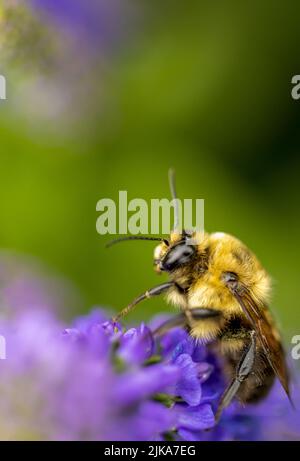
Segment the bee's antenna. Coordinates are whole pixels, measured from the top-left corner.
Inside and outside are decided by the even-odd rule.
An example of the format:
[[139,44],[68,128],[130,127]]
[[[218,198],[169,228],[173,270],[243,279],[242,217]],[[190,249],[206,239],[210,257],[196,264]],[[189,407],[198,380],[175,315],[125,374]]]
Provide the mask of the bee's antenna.
[[159,237],[155,237],[131,236],[126,236],[128,237],[123,237],[115,239],[111,241],[106,244],[106,248],[110,247],[115,244],[123,241],[132,240],[143,240],[158,241],[162,242],[162,241],[167,245],[169,245],[169,242],[165,239]]
[[168,174],[169,178],[169,182],[172,200],[174,200],[174,231],[178,230],[179,224],[179,211],[177,197],[176,189],[175,174],[175,170],[172,168],[170,168]]

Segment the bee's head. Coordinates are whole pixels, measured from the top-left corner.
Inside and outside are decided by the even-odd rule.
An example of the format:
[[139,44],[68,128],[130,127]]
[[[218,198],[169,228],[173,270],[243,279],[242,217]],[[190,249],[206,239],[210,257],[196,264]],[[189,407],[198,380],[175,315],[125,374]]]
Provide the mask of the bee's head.
[[154,260],[155,270],[159,273],[163,271],[168,272],[172,272],[182,266],[190,263],[193,258],[195,254],[195,246],[190,243],[191,235],[184,231],[181,233],[172,232],[170,237],[170,241],[164,239],[154,250]]

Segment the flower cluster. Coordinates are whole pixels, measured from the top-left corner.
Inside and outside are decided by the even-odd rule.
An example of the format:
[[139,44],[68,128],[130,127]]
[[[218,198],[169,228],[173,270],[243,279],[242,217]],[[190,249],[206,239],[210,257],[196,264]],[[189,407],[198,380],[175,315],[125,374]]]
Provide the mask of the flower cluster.
[[214,412],[225,384],[218,359],[209,352],[206,347],[197,343],[182,328],[175,328],[156,340],[151,332],[163,319],[155,318],[148,327],[142,324],[136,328],[125,329],[109,321],[103,310],[95,310],[90,315],[77,319],[70,328],[66,328],[58,322],[54,315],[46,311],[25,309],[16,316],[0,323],[0,333],[5,336],[7,344],[7,359],[0,362],[1,375],[0,386],[0,439],[81,440],[268,440],[294,439],[300,437],[300,419],[298,413],[289,408],[289,404],[279,386],[275,386],[271,394],[263,403],[256,406],[243,408],[233,403],[224,414],[219,424],[215,424]]

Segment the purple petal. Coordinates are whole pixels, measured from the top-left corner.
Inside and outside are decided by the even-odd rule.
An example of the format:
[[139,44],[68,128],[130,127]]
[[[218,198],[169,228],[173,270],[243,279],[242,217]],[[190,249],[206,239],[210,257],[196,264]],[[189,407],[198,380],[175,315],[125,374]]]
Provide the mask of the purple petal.
[[183,428],[194,431],[198,431],[207,429],[212,428],[215,424],[215,419],[214,414],[212,410],[211,405],[207,404],[202,404],[196,407],[192,407],[182,406],[179,408],[178,404],[176,409],[174,410],[178,412],[178,427]]
[[116,400],[122,403],[131,404],[139,400],[152,396],[157,393],[163,393],[173,389],[174,393],[175,386],[180,374],[180,372],[177,367],[169,365],[164,365],[158,364],[135,370],[132,372],[128,372],[120,376],[115,392],[116,396]]
[[175,426],[176,418],[174,414],[167,408],[156,402],[146,401],[137,407],[135,412],[130,414],[125,414],[123,418],[120,418],[117,422],[118,425],[114,427],[109,440],[124,440],[131,441],[160,440],[162,433],[171,430],[171,428]]
[[185,441],[191,441],[189,442],[199,441],[199,433],[187,430],[187,429],[182,428],[178,430],[178,434],[181,439]]
[[191,356],[192,356],[195,348],[195,341],[192,337],[188,336],[178,344],[176,346],[173,352],[172,357],[172,361],[175,361],[177,357],[181,355],[182,354],[187,354]]
[[198,376],[201,383],[203,383],[207,381],[210,377],[213,372],[214,368],[211,364],[203,362],[204,363],[199,363],[197,368],[198,372]]
[[154,345],[154,341],[150,329],[143,324],[137,329],[135,328],[129,329],[120,339],[120,346],[118,350],[118,355],[124,360],[128,363],[136,364],[140,364],[149,358],[150,358],[153,352]]
[[193,362],[191,357],[187,354],[180,354],[176,359],[174,363],[180,368],[181,372],[181,377],[176,387],[176,394],[182,397],[182,399],[192,406],[199,405],[201,398],[201,384],[198,375],[197,364]]

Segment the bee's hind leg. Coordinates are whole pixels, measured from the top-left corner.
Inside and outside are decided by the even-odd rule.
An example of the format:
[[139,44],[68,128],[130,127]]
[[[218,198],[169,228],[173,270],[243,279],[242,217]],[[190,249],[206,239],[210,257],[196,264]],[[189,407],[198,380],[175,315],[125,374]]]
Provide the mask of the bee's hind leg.
[[227,407],[231,402],[237,393],[241,385],[247,378],[251,372],[253,368],[256,352],[256,334],[253,329],[250,333],[250,341],[245,352],[238,365],[236,371],[236,375],[227,388],[223,394],[217,409],[215,417],[216,422],[218,422],[221,416],[223,409]]

